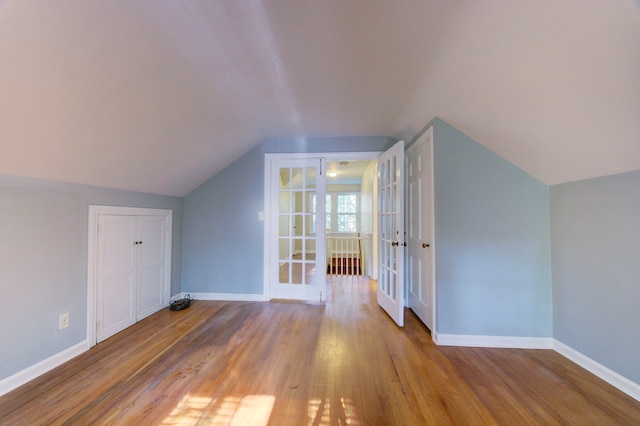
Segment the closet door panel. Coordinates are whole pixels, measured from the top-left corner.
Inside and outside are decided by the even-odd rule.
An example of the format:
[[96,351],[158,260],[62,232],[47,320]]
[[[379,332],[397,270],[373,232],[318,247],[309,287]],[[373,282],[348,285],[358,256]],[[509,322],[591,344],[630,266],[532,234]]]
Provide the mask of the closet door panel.
[[138,308],[137,321],[165,307],[165,296],[166,292],[165,285],[165,267],[166,261],[165,257],[166,249],[165,244],[166,218],[158,216],[144,216],[139,218],[138,270]]
[[129,216],[109,216],[105,215],[100,217],[98,237],[98,282],[97,289],[98,293],[97,314],[97,342],[101,341],[120,331],[136,322],[136,293],[137,267],[135,246],[136,224],[136,218]]

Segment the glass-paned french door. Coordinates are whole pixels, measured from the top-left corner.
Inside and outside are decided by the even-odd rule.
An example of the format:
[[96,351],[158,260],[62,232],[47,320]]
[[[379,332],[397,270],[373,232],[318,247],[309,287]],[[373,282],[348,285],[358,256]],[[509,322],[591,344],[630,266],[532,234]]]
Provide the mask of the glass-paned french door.
[[379,273],[377,299],[379,304],[399,326],[403,326],[404,318],[404,248],[405,244],[404,227],[404,141],[399,141],[390,149],[378,158],[378,215],[379,237]]
[[322,170],[323,159],[284,159],[275,161],[275,166],[272,170],[272,188],[271,217],[276,219],[276,225],[272,226],[271,293],[272,298],[307,300],[320,300],[324,299],[326,270],[324,217],[325,213],[325,177]]

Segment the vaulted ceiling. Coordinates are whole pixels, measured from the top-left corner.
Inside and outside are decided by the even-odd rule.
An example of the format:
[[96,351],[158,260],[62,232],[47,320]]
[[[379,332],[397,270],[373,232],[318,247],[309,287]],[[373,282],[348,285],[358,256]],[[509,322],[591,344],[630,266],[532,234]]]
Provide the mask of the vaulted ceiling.
[[640,169],[640,2],[636,0],[479,1],[403,0],[223,0],[217,1],[95,0],[0,0],[0,173],[124,189],[183,196],[268,137],[288,137],[384,135],[408,140],[436,115],[548,184]]

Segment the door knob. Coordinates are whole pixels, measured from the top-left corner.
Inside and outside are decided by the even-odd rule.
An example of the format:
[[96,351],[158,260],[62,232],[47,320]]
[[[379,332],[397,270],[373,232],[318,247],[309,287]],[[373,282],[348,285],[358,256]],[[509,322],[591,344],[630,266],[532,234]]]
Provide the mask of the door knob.
[[422,243],[422,247],[425,248],[430,247],[430,244],[426,243]]
[[396,241],[392,241],[391,245],[393,246],[397,246],[400,244]]
[[407,246],[407,242],[404,242],[403,245],[405,248]]

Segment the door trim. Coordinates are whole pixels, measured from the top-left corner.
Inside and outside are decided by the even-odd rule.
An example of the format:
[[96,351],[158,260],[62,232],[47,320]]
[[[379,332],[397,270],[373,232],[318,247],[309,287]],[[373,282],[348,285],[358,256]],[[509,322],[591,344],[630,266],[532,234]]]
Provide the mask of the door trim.
[[164,293],[164,300],[167,306],[170,298],[171,284],[172,242],[172,227],[173,211],[168,209],[140,208],[97,205],[89,205],[88,229],[87,284],[87,329],[86,338],[90,348],[95,346],[97,341],[96,325],[97,305],[97,259],[98,249],[97,245],[98,241],[98,219],[100,215],[148,216],[162,216],[167,218],[167,242],[165,250],[166,262],[165,269],[166,279]]
[[311,159],[340,160],[348,159],[357,160],[376,160],[383,151],[366,151],[364,152],[335,152],[305,153],[265,153],[264,162],[264,192],[263,217],[264,221],[263,252],[263,296],[264,300],[271,300],[270,281],[270,274],[271,246],[270,242],[271,234],[271,228],[277,222],[271,218],[271,210],[272,190],[271,179],[274,163],[279,160],[302,159]]

